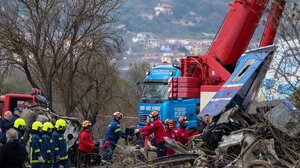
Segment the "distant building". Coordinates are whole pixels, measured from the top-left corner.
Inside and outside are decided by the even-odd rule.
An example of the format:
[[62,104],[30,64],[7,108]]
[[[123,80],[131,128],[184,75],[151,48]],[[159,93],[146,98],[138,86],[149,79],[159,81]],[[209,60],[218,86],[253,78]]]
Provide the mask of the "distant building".
[[146,32],[139,32],[141,33],[137,33],[135,37],[132,38],[132,41],[135,43],[141,43],[143,44],[148,43],[146,42],[150,39],[155,39],[155,37],[152,33]]
[[147,62],[151,64],[152,65],[160,64],[162,63],[161,60],[162,56],[163,58],[163,54],[159,53],[152,53],[150,54],[145,54],[143,59]]
[[211,45],[212,44],[212,40],[208,39],[206,39],[199,41],[195,41],[191,44],[193,44],[193,47],[188,49],[190,50],[189,51],[191,55],[204,55],[207,51]]
[[209,47],[209,45],[205,45],[201,44],[200,45],[196,45],[190,49],[191,56],[192,55],[194,56],[199,55],[204,55],[207,51]]
[[164,53],[162,58],[161,59],[162,62],[166,62],[176,64],[180,62],[180,59],[186,56],[186,53],[181,51],[176,50],[172,50],[172,51],[165,53]]
[[165,43],[174,44],[189,45],[196,45],[205,43],[209,43],[210,45],[211,41],[212,40],[207,40],[207,39],[199,41],[200,40],[192,39],[178,39],[180,38],[176,39],[176,38],[174,39],[168,39],[164,40],[167,42]]
[[162,45],[162,41],[159,39],[148,39],[145,44],[145,47],[148,48],[156,48],[161,46]]
[[168,15],[173,15],[173,11],[172,8],[173,10],[173,5],[169,3],[159,3],[154,7],[155,13],[156,17],[157,16],[161,14]]

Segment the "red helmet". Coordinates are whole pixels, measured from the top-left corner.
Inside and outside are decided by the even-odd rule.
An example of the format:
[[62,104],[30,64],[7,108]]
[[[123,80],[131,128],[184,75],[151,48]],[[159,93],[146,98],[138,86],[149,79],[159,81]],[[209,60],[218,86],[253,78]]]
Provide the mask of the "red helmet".
[[182,126],[186,126],[187,122],[188,124],[188,119],[185,117],[180,117],[179,120],[180,125]]
[[121,119],[123,116],[124,115],[120,112],[116,112],[113,114],[113,118],[116,118]]
[[159,113],[158,112],[154,110],[155,111],[152,111],[149,115],[150,118],[154,118],[158,117]]
[[84,120],[82,123],[82,127],[85,128],[93,125],[92,124],[89,120]]

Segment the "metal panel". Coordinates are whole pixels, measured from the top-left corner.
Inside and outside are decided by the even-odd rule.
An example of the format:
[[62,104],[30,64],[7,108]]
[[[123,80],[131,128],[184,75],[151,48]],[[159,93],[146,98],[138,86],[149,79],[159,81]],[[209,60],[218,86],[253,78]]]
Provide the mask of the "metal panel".
[[[268,47],[250,51],[241,57],[235,70],[230,78],[217,93],[213,98],[201,112],[200,115],[202,116],[206,114],[210,115],[215,116],[221,113],[228,105],[232,106],[237,104],[241,105],[245,97],[252,85],[255,80],[263,62],[271,55],[272,51],[274,51],[275,47]],[[255,59],[255,61],[252,60]],[[244,66],[247,65],[249,66]]]

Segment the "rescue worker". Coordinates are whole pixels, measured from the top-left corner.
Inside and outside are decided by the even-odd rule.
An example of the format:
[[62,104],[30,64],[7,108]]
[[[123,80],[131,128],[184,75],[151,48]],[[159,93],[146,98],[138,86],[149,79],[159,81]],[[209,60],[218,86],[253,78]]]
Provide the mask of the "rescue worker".
[[158,112],[156,111],[152,111],[149,116],[150,123],[153,123],[149,125],[148,124],[145,128],[141,128],[139,131],[142,135],[146,136],[151,134],[154,133],[154,135],[157,147],[157,157],[167,156],[166,155],[166,147],[164,146],[165,142],[166,141],[162,138],[167,136],[167,134],[164,127],[163,123],[160,121]]
[[81,161],[80,163],[82,163],[86,166],[90,167],[90,154],[93,153],[94,149],[94,146],[92,137],[90,134],[90,132],[92,124],[90,121],[86,120],[82,122],[82,126],[83,130],[80,135],[79,138],[79,154]]
[[52,144],[52,140],[51,138],[54,127],[52,123],[50,122],[46,122],[43,124],[42,133],[42,140],[43,138],[42,145],[42,155],[45,160],[44,168],[52,168],[53,162],[54,164],[54,160],[53,153],[55,153],[51,150],[53,150]]
[[14,123],[13,127],[14,127],[18,134],[18,137],[20,141],[21,145],[24,145],[22,146],[26,147],[26,141],[23,135],[24,135],[26,123],[24,119],[20,118],[19,118],[15,120]]
[[12,112],[11,111],[7,111],[4,113],[4,117],[1,122],[2,136],[2,144],[5,144],[6,142],[6,131],[11,128],[13,128],[12,116]]
[[21,117],[22,111],[23,110],[19,107],[15,107],[13,113],[12,122],[13,122],[17,119]]
[[32,166],[32,168],[42,168],[45,161],[42,155],[41,150],[42,143],[41,132],[43,125],[41,122],[37,121],[35,121],[32,125],[31,134],[30,141],[29,139],[30,145],[30,162]]
[[179,119],[179,123],[180,125],[176,133],[176,141],[180,142],[181,144],[185,145],[189,142],[189,138],[188,131],[186,129],[188,121],[189,120],[185,117],[180,117]]
[[102,146],[104,152],[103,155],[101,162],[101,165],[104,165],[109,163],[109,162],[112,158],[113,152],[120,137],[126,139],[127,139],[127,135],[121,130],[120,126],[120,122],[123,116],[124,115],[120,112],[115,112],[113,115],[113,119],[109,125],[108,126],[106,130],[105,138],[103,139]]
[[[170,139],[175,140],[176,133],[173,129],[173,122],[174,124],[173,120],[169,119],[166,119],[164,122],[165,128],[167,135]],[[174,155],[175,153],[175,151],[170,148],[166,148],[166,155],[169,156]]]
[[200,131],[198,132],[202,134],[208,131],[209,129],[213,124],[211,124],[213,121],[212,122],[213,116],[211,116],[207,114],[206,114],[201,118],[203,119],[199,121],[197,126],[197,130]]
[[64,168],[69,167],[68,159],[68,155],[67,148],[66,139],[64,138],[64,134],[66,126],[66,121],[62,119],[58,119],[55,124],[55,129],[53,132],[52,136],[54,152],[54,158],[55,162],[53,166],[53,168],[59,168],[61,164]]

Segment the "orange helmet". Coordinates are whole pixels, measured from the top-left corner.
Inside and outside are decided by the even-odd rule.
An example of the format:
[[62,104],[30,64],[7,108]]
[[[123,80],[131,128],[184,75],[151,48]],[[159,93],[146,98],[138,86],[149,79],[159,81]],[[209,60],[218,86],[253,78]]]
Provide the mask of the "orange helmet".
[[150,118],[154,118],[158,117],[159,113],[158,112],[154,110],[155,111],[152,111],[149,115]]
[[186,126],[188,122],[188,119],[185,117],[180,117],[179,120],[179,124],[182,126]]
[[166,119],[164,122],[165,127],[167,131],[169,131],[173,129],[173,120],[170,119]]
[[173,124],[173,120],[169,119],[167,119],[164,121],[164,125],[166,125]]
[[121,119],[123,116],[124,115],[120,112],[116,112],[113,114],[113,118],[116,118]]
[[82,127],[85,128],[93,125],[92,124],[89,120],[84,120],[82,123]]

